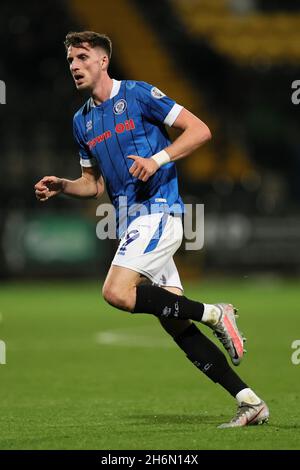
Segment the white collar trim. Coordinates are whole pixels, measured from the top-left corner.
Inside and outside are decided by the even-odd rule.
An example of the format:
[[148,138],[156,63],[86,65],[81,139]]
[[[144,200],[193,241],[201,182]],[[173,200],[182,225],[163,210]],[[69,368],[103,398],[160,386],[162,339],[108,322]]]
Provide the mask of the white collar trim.
[[[115,97],[119,92],[121,84],[121,81],[113,79],[113,84],[109,99],[111,99]],[[91,107],[96,107],[94,100],[93,100],[91,96]]]
[[111,99],[116,96],[119,92],[121,84],[121,81],[113,79],[113,84],[110,96],[110,100]]

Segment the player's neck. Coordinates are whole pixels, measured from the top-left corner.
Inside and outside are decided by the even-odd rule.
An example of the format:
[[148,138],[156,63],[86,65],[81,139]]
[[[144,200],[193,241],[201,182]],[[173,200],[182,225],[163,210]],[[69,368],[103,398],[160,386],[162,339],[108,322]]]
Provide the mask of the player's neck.
[[91,95],[93,100],[96,105],[98,105],[109,99],[113,86],[113,81],[108,75],[104,75],[98,83],[96,87],[92,91]]

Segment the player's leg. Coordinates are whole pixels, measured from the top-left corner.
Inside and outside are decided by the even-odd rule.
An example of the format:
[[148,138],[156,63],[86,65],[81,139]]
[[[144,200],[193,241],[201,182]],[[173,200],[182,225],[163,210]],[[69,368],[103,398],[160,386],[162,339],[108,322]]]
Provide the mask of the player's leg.
[[138,272],[128,268],[114,265],[113,264],[110,268],[103,286],[102,291],[103,296],[106,301],[113,306],[119,309],[127,311],[132,311],[136,301],[136,288],[141,282],[143,275]]
[[[176,343],[185,353],[187,357],[193,364],[213,381],[224,387],[235,398],[240,391],[248,388],[247,384],[241,380],[238,376],[230,367],[224,355],[215,344],[206,337],[198,328],[194,323],[189,320],[177,320],[170,318],[159,318],[160,323],[167,333],[170,334]],[[182,295],[182,291],[174,287],[164,287],[164,289],[178,295]]]
[[156,285],[137,285],[138,275],[133,273],[124,274],[130,269],[144,275],[157,284],[157,275],[161,270],[171,259],[181,243],[183,231],[181,219],[162,213],[138,217],[129,227],[119,246],[103,289],[104,298],[115,307],[135,313],[149,313],[161,318],[174,318],[178,320],[185,320],[190,319],[202,322],[213,329],[228,352],[234,365],[239,364],[243,355],[243,340],[235,323],[234,310],[231,304],[218,304],[214,305],[201,303],[167,291]]
[[[166,318],[159,318],[160,323],[164,329],[174,340],[177,344],[185,353],[187,358],[200,370],[209,378],[220,385],[236,399],[238,403],[238,410],[236,416],[228,423],[221,425],[220,428],[235,427],[257,424],[261,424],[268,421],[269,415],[269,411],[267,406],[230,367],[224,355],[215,344],[211,341],[189,320],[178,320]],[[177,295],[182,295],[182,290],[175,287],[165,287],[163,288]]]
[[[212,380],[225,388],[231,395],[235,396],[240,404],[238,409],[238,413],[231,422],[222,427],[243,426],[247,424],[255,424],[266,421],[268,417],[268,410],[266,406],[242,380],[235,373],[228,364],[225,357],[217,347],[205,336],[200,331],[190,320],[181,320],[163,317],[159,319],[163,327],[173,338],[178,345],[186,354],[189,360]],[[121,309],[130,311],[135,302],[135,298],[137,286],[141,284],[143,277],[140,273],[123,267],[116,266],[112,266],[109,272],[103,288],[103,295],[109,303]],[[182,296],[182,289],[170,286],[167,290],[175,295]]]
[[[169,216],[168,214],[151,214],[151,215],[139,218],[129,228],[128,233],[134,235],[134,241],[127,245],[124,250],[123,246],[126,245],[126,240],[122,242],[113,262],[119,265],[131,266],[141,272],[146,272],[155,285],[141,285],[136,288],[136,302],[132,313],[148,313],[163,318],[167,317],[183,320],[189,319],[199,321],[210,327],[227,351],[234,365],[238,365],[242,359],[244,351],[243,344],[243,339],[239,332],[235,320],[235,310],[231,304],[220,304],[212,305],[194,301],[185,297],[167,291],[158,286],[164,284],[160,282],[160,272],[166,267],[181,244],[183,233],[181,218]],[[151,235],[150,240],[142,236],[147,224]],[[160,237],[155,237],[158,233]]]
[[[150,313],[159,317],[166,317],[180,319],[192,319],[209,323],[218,320],[221,311],[214,305],[207,305],[167,291],[158,286],[157,275],[170,260],[181,244],[182,236],[182,224],[180,219],[172,217],[167,214],[151,214],[137,218],[129,227],[119,246],[104,284],[103,291],[104,298],[115,307],[135,313]],[[157,285],[148,284],[138,286],[140,275],[145,275]],[[162,232],[157,239],[158,229],[162,223]]]
[[[186,354],[187,358],[200,370],[212,380],[222,385],[231,395],[236,396],[240,391],[248,388],[246,384],[232,371],[223,354],[207,337],[203,335],[197,327],[189,320],[180,320],[172,318],[162,317],[159,320],[164,329],[171,335],[176,343]],[[131,310],[135,302],[135,292],[136,288],[141,282],[142,278],[141,274],[129,269],[113,265],[110,269],[103,287],[103,294],[105,299],[112,305],[125,310]],[[182,290],[177,287],[164,287],[163,289],[182,297]]]
[[235,310],[231,304],[206,304],[196,301],[190,299],[185,296],[176,294],[160,287],[153,285],[142,285],[136,287],[136,302],[132,313],[149,313],[160,318],[171,318],[179,320],[185,320],[189,319],[201,322],[213,329],[216,335],[227,351],[234,365],[239,365],[244,353],[243,339],[237,327],[235,319]]
[[140,283],[142,277],[146,277],[153,282],[157,282],[156,275],[169,260],[181,244],[182,236],[182,224],[179,218],[176,219],[176,234],[174,230],[174,218],[165,213],[155,213],[139,217],[132,222],[121,240],[103,287],[103,295],[106,301],[117,308],[133,312],[136,301],[136,288]]

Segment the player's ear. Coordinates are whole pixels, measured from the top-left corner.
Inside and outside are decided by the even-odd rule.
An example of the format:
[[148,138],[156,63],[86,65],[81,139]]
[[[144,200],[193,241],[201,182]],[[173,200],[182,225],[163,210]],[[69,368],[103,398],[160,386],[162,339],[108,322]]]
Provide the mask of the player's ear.
[[108,63],[108,57],[109,56],[105,55],[101,57],[100,62],[101,66],[107,65]]

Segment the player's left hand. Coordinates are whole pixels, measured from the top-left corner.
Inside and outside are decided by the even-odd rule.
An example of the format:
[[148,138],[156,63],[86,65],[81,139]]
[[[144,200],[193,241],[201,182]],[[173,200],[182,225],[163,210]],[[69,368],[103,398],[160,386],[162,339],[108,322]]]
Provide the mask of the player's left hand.
[[149,158],[145,158],[134,155],[131,155],[127,157],[135,161],[134,162],[130,168],[129,171],[131,175],[135,177],[144,182],[147,182],[150,177],[157,171],[159,167],[157,163],[153,159]]

